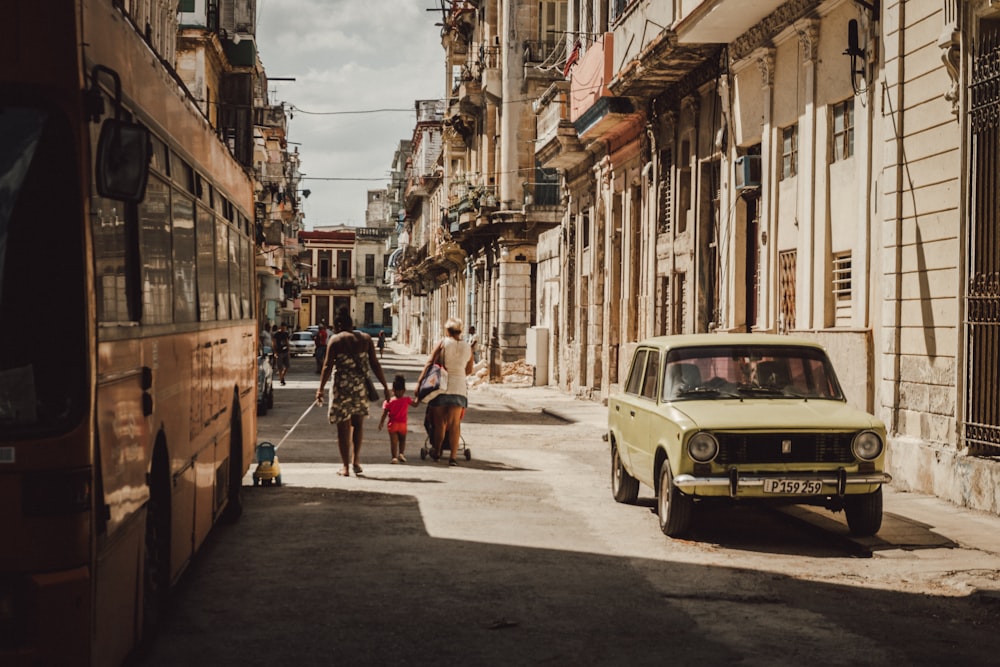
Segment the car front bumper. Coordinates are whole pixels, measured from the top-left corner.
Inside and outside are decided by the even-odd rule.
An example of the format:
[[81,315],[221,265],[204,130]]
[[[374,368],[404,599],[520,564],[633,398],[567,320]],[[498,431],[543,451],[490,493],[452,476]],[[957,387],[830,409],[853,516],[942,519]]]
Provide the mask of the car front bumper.
[[892,478],[889,473],[881,472],[859,473],[848,473],[843,469],[833,471],[813,473],[742,473],[736,468],[731,468],[727,476],[697,476],[689,474],[680,474],[673,479],[673,484],[686,493],[693,495],[705,495],[718,496],[727,494],[732,497],[742,496],[767,497],[773,494],[764,494],[763,487],[766,479],[792,479],[804,481],[817,481],[823,483],[823,492],[819,495],[845,495],[855,493],[869,493],[873,491],[873,487],[891,482]]

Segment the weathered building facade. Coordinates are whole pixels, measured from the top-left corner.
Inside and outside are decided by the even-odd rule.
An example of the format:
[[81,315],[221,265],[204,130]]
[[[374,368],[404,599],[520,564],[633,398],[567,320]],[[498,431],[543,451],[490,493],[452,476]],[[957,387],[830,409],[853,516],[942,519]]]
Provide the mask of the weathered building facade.
[[[452,66],[439,180],[426,204],[420,259],[425,270],[409,274],[403,285],[420,285],[423,303],[401,301],[415,321],[456,314],[476,325],[497,361],[524,355],[520,334],[545,347],[545,365],[535,381],[602,398],[616,389],[636,341],[651,335],[712,331],[756,331],[794,334],[822,341],[835,361],[849,402],[878,414],[889,426],[891,467],[898,486],[930,492],[978,509],[1000,513],[1000,396],[998,392],[1000,261],[995,181],[997,96],[994,91],[1000,13],[989,0],[924,0],[883,4],[848,0],[709,0],[666,3],[649,0],[569,1],[563,2],[456,2],[445,14],[443,40]],[[551,180],[559,195],[544,216],[532,217],[537,199],[512,194]],[[421,349],[435,332],[426,328],[403,341]]]

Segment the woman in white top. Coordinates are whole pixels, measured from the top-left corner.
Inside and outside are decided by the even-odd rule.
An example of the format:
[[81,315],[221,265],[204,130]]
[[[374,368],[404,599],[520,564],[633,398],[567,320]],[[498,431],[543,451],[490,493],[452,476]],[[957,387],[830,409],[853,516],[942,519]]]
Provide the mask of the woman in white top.
[[417,381],[418,388],[433,363],[438,363],[444,367],[448,375],[447,387],[427,404],[432,426],[431,439],[432,449],[431,456],[436,461],[440,458],[444,442],[446,437],[450,450],[449,466],[458,466],[456,457],[461,441],[461,421],[468,404],[466,377],[472,372],[473,366],[472,346],[462,340],[463,324],[459,319],[451,318],[446,321],[444,326],[446,335],[435,348]]

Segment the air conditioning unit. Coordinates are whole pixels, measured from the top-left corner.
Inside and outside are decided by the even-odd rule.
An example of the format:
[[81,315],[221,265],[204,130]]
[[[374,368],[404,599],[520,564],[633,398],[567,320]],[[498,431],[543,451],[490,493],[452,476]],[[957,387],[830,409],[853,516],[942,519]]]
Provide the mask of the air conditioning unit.
[[735,164],[735,187],[737,191],[743,190],[749,188],[755,188],[761,186],[761,157],[758,155],[745,155],[736,159]]

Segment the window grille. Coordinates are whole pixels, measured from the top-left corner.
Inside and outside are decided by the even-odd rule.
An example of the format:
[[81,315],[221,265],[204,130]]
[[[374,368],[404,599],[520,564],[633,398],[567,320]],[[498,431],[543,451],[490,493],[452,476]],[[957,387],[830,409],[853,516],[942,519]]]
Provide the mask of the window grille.
[[852,305],[852,259],[851,252],[836,254],[833,259],[833,277],[832,275],[835,318],[835,326],[847,326],[851,325]]
[[779,278],[780,300],[780,312],[779,331],[784,332],[793,330],[796,324],[795,317],[795,307],[796,301],[795,296],[796,250],[779,252]]

